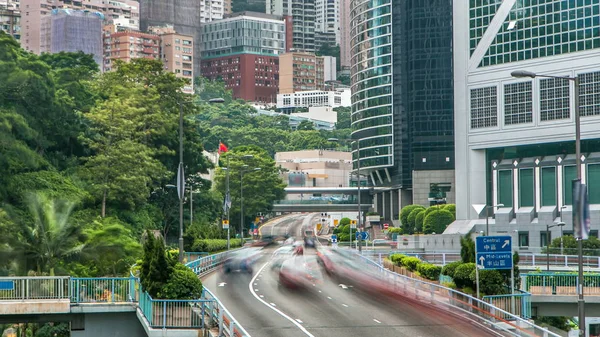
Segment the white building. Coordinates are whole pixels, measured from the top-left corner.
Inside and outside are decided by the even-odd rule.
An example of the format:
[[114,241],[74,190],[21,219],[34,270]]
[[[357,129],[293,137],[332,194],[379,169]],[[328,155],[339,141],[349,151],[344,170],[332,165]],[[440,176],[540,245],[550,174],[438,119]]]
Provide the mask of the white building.
[[324,82],[332,81],[336,81],[337,79],[337,75],[336,71],[337,61],[336,57],[330,56],[323,56],[324,68]]
[[336,45],[340,44],[340,0],[316,0],[315,4],[316,12],[315,32],[321,32],[326,33],[335,34],[335,39]]
[[[554,76],[579,77],[582,150],[582,182],[587,183],[591,208],[592,235],[597,235],[600,222],[600,43],[598,15],[600,8],[599,2],[552,1],[554,7],[547,2],[506,0],[502,1],[474,1],[454,0],[454,87],[457,221],[465,223],[485,216],[485,210],[478,214],[483,205],[503,205],[495,211],[495,219],[491,219],[490,232],[518,232],[518,243],[521,249],[544,246],[546,242],[546,226],[562,220],[567,224],[563,229],[566,234],[572,234],[572,205],[571,181],[576,177],[575,156],[575,81],[553,78],[513,78],[511,72],[518,70]],[[550,239],[560,236],[560,227],[554,227]]]
[[304,108],[313,107],[347,107],[351,106],[351,91],[348,87],[334,91],[303,91],[285,94],[277,94],[277,108],[282,109],[286,109],[304,107]]
[[301,52],[313,52],[318,48],[315,44],[315,25],[316,19],[315,0],[265,0],[266,14],[282,16],[288,16],[292,17],[292,30],[293,32],[291,44],[291,50]]

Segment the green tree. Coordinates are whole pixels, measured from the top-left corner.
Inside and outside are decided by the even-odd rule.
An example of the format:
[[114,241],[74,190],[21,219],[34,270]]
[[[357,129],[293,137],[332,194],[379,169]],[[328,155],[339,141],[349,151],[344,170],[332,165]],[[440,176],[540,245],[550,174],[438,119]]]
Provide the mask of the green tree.
[[[274,201],[283,199],[285,185],[279,175],[279,169],[275,166],[275,162],[268,154],[265,150],[254,146],[240,146],[230,150],[222,155],[220,161],[221,167],[224,167],[229,159],[230,179],[230,186],[232,205],[230,212],[230,217],[233,229],[240,227],[233,225],[236,222],[239,226],[240,212],[240,186],[243,186],[244,206],[244,216],[246,225],[250,224],[250,220],[254,218],[257,213],[271,211]],[[215,177],[216,187],[224,196],[226,191],[225,181],[226,175],[224,170],[218,169]],[[243,175],[243,185],[241,185],[241,172],[245,172]]]
[[420,232],[420,231],[416,226],[416,219],[417,215],[421,213],[426,211],[423,209],[416,209],[410,213],[407,219],[408,224],[408,228],[413,228],[414,230],[414,232]]
[[140,275],[140,281],[144,290],[148,292],[152,297],[157,298],[165,284],[167,283],[170,277],[176,261],[169,261],[166,254],[164,242],[161,238],[157,239],[155,238],[153,233],[147,232]]
[[301,131],[308,131],[315,130],[313,121],[308,120],[302,120],[298,125],[296,129],[296,130]]
[[423,224],[425,216],[425,210],[421,210],[423,211],[418,211],[418,212],[415,218],[415,232],[423,233]]
[[453,215],[448,211],[442,209],[440,210],[436,210],[432,212],[425,216],[423,223],[423,232],[426,234],[436,233],[437,234],[442,234],[445,230],[449,224],[450,224],[455,220]]
[[461,246],[461,259],[463,263],[474,263],[475,261],[475,243],[471,238],[470,234],[467,234],[463,237],[462,237],[460,242]]
[[350,129],[351,127],[351,108],[349,107],[338,107],[333,110],[337,112],[337,116],[336,129]]
[[410,227],[410,225],[408,221],[408,218],[411,212],[418,209],[425,209],[423,206],[419,205],[409,205],[402,208],[402,209],[400,213],[400,219],[403,230],[403,232],[407,234],[411,234],[414,232],[414,228]]

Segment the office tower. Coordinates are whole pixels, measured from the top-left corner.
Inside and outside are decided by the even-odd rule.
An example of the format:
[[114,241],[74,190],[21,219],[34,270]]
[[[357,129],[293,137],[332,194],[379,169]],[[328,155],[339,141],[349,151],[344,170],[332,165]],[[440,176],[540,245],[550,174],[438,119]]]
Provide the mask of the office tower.
[[353,137],[360,140],[360,154],[354,143],[354,155],[355,167],[360,159],[361,174],[368,176],[371,183],[390,190],[375,194],[376,209],[387,220],[397,220],[401,207],[413,203],[430,205],[429,195],[433,190],[443,189],[449,203],[454,201],[454,131],[452,53],[452,0],[433,0],[429,1],[353,0],[351,6],[352,65],[352,117]]
[[291,17],[292,31],[292,43],[291,48],[287,51],[314,52],[317,48],[315,45],[315,25],[316,19],[315,4],[315,0],[266,0],[266,11],[268,14]]

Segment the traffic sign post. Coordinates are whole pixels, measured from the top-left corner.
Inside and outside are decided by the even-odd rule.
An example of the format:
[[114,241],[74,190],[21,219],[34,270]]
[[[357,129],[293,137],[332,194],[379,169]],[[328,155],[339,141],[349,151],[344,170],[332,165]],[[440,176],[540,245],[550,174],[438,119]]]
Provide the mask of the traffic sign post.
[[360,240],[359,239],[363,240],[367,240],[369,237],[369,236],[368,232],[356,232],[355,235],[356,240]]
[[480,298],[479,275],[479,269],[501,270],[510,269],[511,271],[511,313],[515,314],[514,281],[513,254],[512,245],[512,236],[481,236],[476,238],[475,252],[476,254],[476,277],[477,297]]

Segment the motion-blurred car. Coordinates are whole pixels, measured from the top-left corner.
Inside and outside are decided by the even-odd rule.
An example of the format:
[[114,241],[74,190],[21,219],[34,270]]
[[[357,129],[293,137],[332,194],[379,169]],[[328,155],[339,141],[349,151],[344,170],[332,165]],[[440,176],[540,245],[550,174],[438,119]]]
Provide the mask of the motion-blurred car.
[[231,272],[238,271],[249,273],[253,273],[253,264],[257,261],[260,256],[260,249],[254,248],[246,248],[237,251],[233,253],[227,258],[223,264],[223,272],[227,274]]
[[271,269],[274,270],[279,270],[284,261],[292,256],[294,252],[294,247],[290,245],[286,245],[279,248],[273,252],[272,258]]
[[295,289],[311,287],[313,284],[322,283],[323,278],[316,257],[314,256],[296,256],[288,259],[283,262],[279,271],[279,280],[282,285],[288,288]]
[[310,247],[314,248],[315,246],[315,244],[316,238],[313,230],[305,230],[304,233],[304,244],[306,247]]

